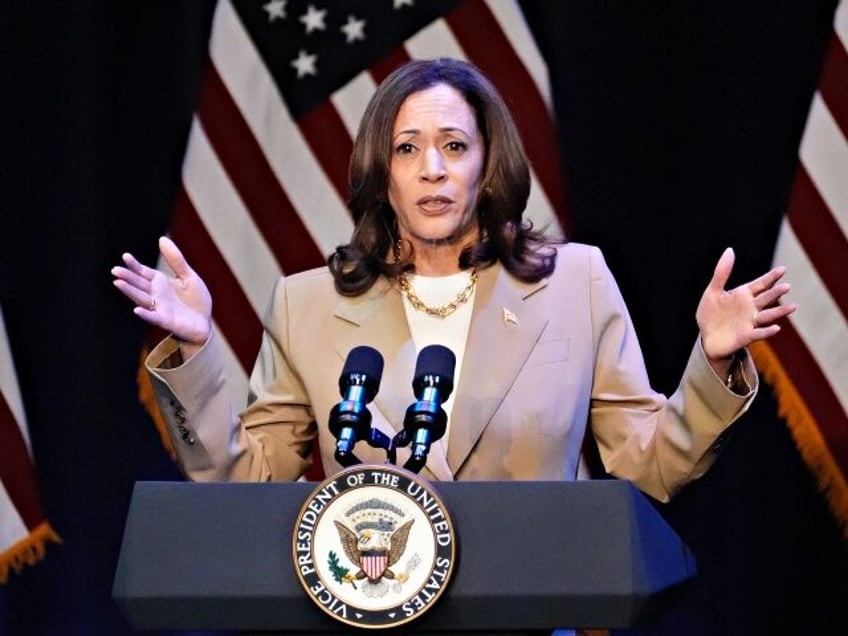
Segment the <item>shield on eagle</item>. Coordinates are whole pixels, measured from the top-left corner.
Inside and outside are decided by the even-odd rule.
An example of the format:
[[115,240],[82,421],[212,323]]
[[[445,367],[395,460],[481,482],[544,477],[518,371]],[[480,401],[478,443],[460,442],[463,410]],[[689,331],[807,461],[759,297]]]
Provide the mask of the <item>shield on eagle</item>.
[[406,548],[410,531],[414,520],[409,520],[390,534],[366,530],[358,534],[339,521],[334,521],[345,553],[349,560],[360,568],[353,578],[359,580],[366,578],[374,584],[382,578],[395,579],[396,575],[390,568],[399,561]]

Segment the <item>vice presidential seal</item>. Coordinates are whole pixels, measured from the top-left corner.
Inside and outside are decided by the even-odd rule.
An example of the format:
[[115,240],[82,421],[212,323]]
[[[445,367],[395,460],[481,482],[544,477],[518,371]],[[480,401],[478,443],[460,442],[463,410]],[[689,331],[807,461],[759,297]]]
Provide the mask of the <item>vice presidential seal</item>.
[[294,565],[304,589],[320,609],[343,623],[364,628],[390,628],[409,622],[430,608],[443,593],[451,578],[455,562],[456,540],[452,522],[441,499],[425,481],[409,471],[390,465],[358,465],[347,469],[324,481],[311,494],[303,505],[295,522],[292,545]]

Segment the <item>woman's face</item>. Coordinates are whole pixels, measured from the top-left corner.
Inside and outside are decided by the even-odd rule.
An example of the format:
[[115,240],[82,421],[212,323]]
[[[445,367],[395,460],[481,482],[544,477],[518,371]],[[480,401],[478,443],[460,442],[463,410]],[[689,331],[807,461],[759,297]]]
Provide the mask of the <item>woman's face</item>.
[[464,244],[476,235],[477,227],[474,209],[482,176],[485,150],[473,110],[460,93],[448,85],[441,84],[412,94],[403,103],[394,122],[388,193],[389,202],[396,214],[401,237],[418,246],[438,244]]

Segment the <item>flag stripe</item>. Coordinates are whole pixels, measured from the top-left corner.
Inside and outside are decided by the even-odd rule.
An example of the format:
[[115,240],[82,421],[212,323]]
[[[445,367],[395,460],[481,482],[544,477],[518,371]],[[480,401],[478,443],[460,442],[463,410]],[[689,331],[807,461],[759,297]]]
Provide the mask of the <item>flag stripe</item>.
[[[796,282],[792,292],[793,299],[801,306],[799,310],[788,319],[804,342],[817,367],[817,372],[823,373],[848,415],[848,383],[839,380],[848,376],[848,340],[845,336],[848,331],[848,323],[817,275],[813,266],[794,234],[790,225],[784,220],[775,255],[775,262],[785,264]],[[792,361],[789,365],[799,373],[803,373],[803,367]]]
[[187,194],[221,256],[225,260],[247,296],[257,316],[262,316],[267,306],[269,290],[269,281],[275,281],[281,273],[280,264],[266,242],[211,145],[205,131],[196,117],[192,128],[183,169],[183,183]]
[[499,39],[493,43],[493,35],[502,33],[497,20],[482,0],[460,4],[447,18],[448,23],[461,42],[471,61],[478,65],[498,86],[510,87],[505,95],[520,131],[534,171],[563,229],[567,233],[566,201],[560,170],[561,166],[556,137],[546,133],[545,128],[533,123],[539,121],[551,121],[550,111],[538,91],[535,83],[508,41]]
[[362,72],[347,84],[331,96],[331,100],[344,124],[352,140],[356,136],[367,102],[374,93],[376,85],[372,75],[367,72]]
[[[440,19],[432,22],[406,41],[405,47],[411,57],[417,59],[426,59],[440,57],[450,57],[470,61],[469,57],[465,52],[463,47],[445,19]],[[497,44],[499,37],[498,33],[492,33],[493,45]]]
[[[336,191],[340,199],[346,200],[348,193],[348,163],[339,160],[340,156],[350,157],[353,147],[352,139],[344,122],[330,101],[324,101],[297,121],[302,134],[328,179]],[[287,268],[283,268],[287,271],[295,271]],[[287,245],[292,242],[287,240]]]
[[[198,116],[212,145],[256,223],[276,257],[283,271],[293,272],[317,266],[323,263],[323,257],[315,248],[313,241],[285,192],[280,186],[263,152],[215,69],[210,63],[205,85],[205,89],[198,110]],[[273,237],[286,236],[285,246],[275,247]]]
[[839,38],[835,34],[830,41],[819,85],[819,91],[830,112],[834,114],[835,119],[844,137],[848,135],[848,92],[844,89],[848,81],[848,53]]
[[[460,42],[444,20],[436,20],[407,41],[406,48],[414,58],[429,58],[439,55],[447,55],[457,58],[472,61]],[[528,157],[531,164],[530,169],[532,184],[529,200],[523,217],[533,222],[534,226],[553,236],[561,236],[563,232],[562,224],[546,195],[533,166],[534,156],[532,148],[528,148]],[[546,130],[546,136],[550,139],[554,139],[553,130],[549,117],[543,119],[529,118],[534,124]],[[494,48],[509,45],[504,41],[498,43],[498,32],[492,32],[490,36],[490,45]],[[507,96],[513,88],[508,83],[503,91]],[[512,107],[517,108],[513,102]]]
[[0,583],[4,582],[4,552],[17,544],[29,535],[29,530],[17,510],[14,503],[4,485],[2,479],[0,479],[0,513]]
[[844,184],[848,167],[848,143],[836,124],[820,95],[816,94],[813,99],[799,153],[803,164],[828,208],[833,214],[843,234],[848,234],[848,191]]
[[18,424],[25,442],[29,448],[29,441],[27,429],[23,424],[25,421],[23,405],[20,394],[16,371],[14,366],[2,311],[0,311],[0,351],[4,355],[0,355],[0,398],[4,398],[15,420]]
[[[230,2],[224,0],[217,5],[210,47],[210,54],[216,69],[255,137],[275,175],[316,245],[320,255],[328,255],[339,245],[349,240],[353,227],[349,212],[334,188],[328,183],[324,173],[287,109],[263,62]],[[288,242],[286,232],[266,240]]]
[[511,47],[522,60],[523,67],[533,79],[535,85],[550,112],[551,122],[554,118],[553,102],[546,64],[537,46],[523,14],[518,4],[514,2],[504,2],[500,0],[486,0],[486,5],[499,24],[501,31],[509,42]]
[[0,585],[8,582],[10,570],[19,571],[25,565],[31,565],[44,557],[47,542],[62,542],[50,526],[43,514],[33,459],[30,448],[24,408],[2,311],[0,311]]
[[2,449],[2,462],[0,462],[0,478],[16,510],[28,528],[34,528],[44,518],[38,501],[33,495],[37,492],[35,477],[28,449],[17,422],[5,398],[0,394],[0,449]]
[[370,73],[376,83],[379,84],[394,70],[411,59],[403,47],[399,47],[387,55],[382,58],[376,63],[369,68]]
[[834,17],[834,30],[841,41],[843,48],[848,49],[848,5],[844,1],[840,1],[836,9]]
[[184,189],[179,189],[171,231],[173,239],[177,242],[187,259],[197,270],[208,286],[213,299],[218,299],[212,313],[245,371],[252,369],[259,343],[258,335],[262,329],[260,320],[253,311],[249,301],[211,239]]
[[786,366],[786,370],[798,392],[802,395],[807,407],[815,419],[819,429],[827,444],[827,449],[844,474],[848,477],[848,438],[845,434],[846,421],[845,412],[831,389],[831,385],[823,374],[795,329],[791,325],[785,325],[780,333],[768,342],[781,360],[792,361],[791,365]]
[[825,290],[839,306],[843,314],[848,316],[848,273],[845,269],[845,258],[834,258],[834,255],[848,255],[848,242],[812,182],[806,170],[802,166],[798,171],[792,190],[788,212],[788,217],[795,235],[824,283]]
[[836,518],[848,537],[848,345],[848,193],[845,186],[848,169],[848,60],[845,55],[848,35],[848,2],[842,0],[835,11],[834,28],[821,69],[818,89],[812,98],[806,125],[799,148],[799,162],[774,254],[774,263],[786,265],[793,286],[792,298],[801,308],[783,323],[781,331],[756,351],[772,351],[774,356],[763,354],[758,361],[764,375],[775,388],[782,416],[786,419],[802,455],[826,496]]

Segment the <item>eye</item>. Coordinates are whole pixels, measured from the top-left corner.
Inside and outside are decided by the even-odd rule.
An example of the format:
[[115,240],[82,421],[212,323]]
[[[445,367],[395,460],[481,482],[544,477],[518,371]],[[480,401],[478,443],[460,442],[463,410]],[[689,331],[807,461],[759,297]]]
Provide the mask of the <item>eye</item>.
[[467,144],[463,142],[454,140],[455,141],[449,141],[445,146],[448,152],[456,154],[464,152],[467,148]]
[[395,147],[395,151],[397,154],[402,155],[411,154],[415,149],[414,145],[408,142],[404,142]]

